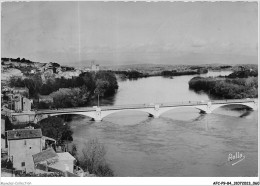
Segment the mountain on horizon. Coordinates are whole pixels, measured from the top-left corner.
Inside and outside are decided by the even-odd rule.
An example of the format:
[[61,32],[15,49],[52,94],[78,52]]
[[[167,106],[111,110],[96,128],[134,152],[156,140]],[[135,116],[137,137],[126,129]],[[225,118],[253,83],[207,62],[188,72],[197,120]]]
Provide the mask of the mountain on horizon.
[[[91,62],[94,61],[94,63],[98,64],[102,66],[117,66],[138,65],[147,65],[145,64],[152,65],[195,65],[216,64],[225,64],[229,65],[236,64],[258,64],[258,56],[236,55],[228,54],[224,55],[214,54],[204,55],[195,53],[191,53],[186,55],[175,57],[164,58],[151,60],[127,60],[127,59],[119,61],[105,60],[97,60],[99,59],[93,60],[83,60],[80,62],[73,62],[73,66],[74,65],[79,67],[82,66],[90,66]],[[67,63],[69,64],[64,63],[64,65],[71,65],[72,63]]]

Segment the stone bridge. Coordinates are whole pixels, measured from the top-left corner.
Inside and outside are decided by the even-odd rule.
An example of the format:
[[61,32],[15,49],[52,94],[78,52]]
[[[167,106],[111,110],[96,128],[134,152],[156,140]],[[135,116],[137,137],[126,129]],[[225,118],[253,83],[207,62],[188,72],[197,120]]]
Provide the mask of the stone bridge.
[[[242,105],[249,108],[253,110],[258,110],[258,99],[237,99],[235,100],[220,100],[198,101],[178,102],[174,103],[152,104],[125,105],[106,106],[96,107],[98,106],[91,107],[87,107],[73,108],[54,110],[40,110],[35,112],[33,122],[36,123],[43,119],[48,117],[61,115],[74,114],[83,115],[89,117],[98,122],[101,121],[105,117],[111,114],[123,111],[139,111],[144,112],[155,118],[157,118],[164,113],[171,110],[178,108],[195,108],[201,111],[201,113],[212,113],[216,109],[223,106],[230,105]],[[24,113],[17,113],[15,114],[20,115]]]

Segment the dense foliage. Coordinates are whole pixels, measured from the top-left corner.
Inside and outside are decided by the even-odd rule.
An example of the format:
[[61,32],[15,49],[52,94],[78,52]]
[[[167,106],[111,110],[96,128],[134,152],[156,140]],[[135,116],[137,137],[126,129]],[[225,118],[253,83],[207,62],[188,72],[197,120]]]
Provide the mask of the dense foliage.
[[258,81],[257,77],[239,78],[234,79],[226,78],[218,78],[204,77],[206,78],[200,77],[193,77],[189,82],[189,87],[194,90],[197,91],[203,91],[208,92],[208,93],[221,98],[232,99],[253,98],[259,97],[258,96]]
[[95,79],[94,77],[95,83],[94,92],[100,92],[101,94],[101,96],[110,96],[114,94],[118,88],[118,85],[117,80],[114,73],[105,71],[94,74],[96,75],[95,76]]
[[37,75],[36,75],[23,79],[19,77],[11,77],[9,81],[10,88],[11,87],[27,87],[29,90],[29,96],[32,97],[37,97],[41,87],[43,85],[41,77],[38,73]]
[[1,160],[1,168],[4,168],[12,170],[13,168],[13,164],[11,160],[5,159],[6,160]]
[[59,117],[50,117],[40,121],[37,125],[39,125],[42,131],[43,136],[46,136],[54,139],[57,141],[57,145],[61,145],[64,144],[65,141],[73,141],[72,135],[73,133],[69,125],[65,123],[63,119]]
[[162,71],[161,74],[163,76],[174,76],[189,75],[194,75],[198,74],[207,73],[208,71],[207,69],[201,68],[201,69],[189,71],[181,71],[179,72],[175,70],[169,71]]
[[149,74],[140,72],[135,70],[130,70],[132,71],[114,71],[116,74],[121,75],[119,76],[123,79],[134,79],[146,77],[150,76]]
[[10,79],[9,84],[12,87],[27,87],[29,90],[29,94],[31,98],[37,99],[39,94],[42,95],[50,95],[54,100],[54,104],[39,103],[37,107],[40,108],[46,108],[53,107],[57,108],[66,107],[73,107],[85,105],[92,99],[99,95],[101,97],[110,96],[114,94],[118,88],[117,80],[114,73],[105,71],[100,71],[95,73],[93,72],[85,72],[81,74],[77,77],[70,79],[61,78],[47,79],[46,83],[43,82],[39,74],[28,77],[24,79],[13,77]]
[[228,78],[244,78],[253,77],[257,77],[258,75],[258,71],[256,70],[248,69],[246,70],[240,71],[236,71],[232,73],[229,75],[228,74]]
[[72,107],[82,106],[86,104],[88,101],[89,96],[90,92],[88,90],[84,85],[81,89],[79,88],[62,88],[55,92],[51,93],[51,95],[50,95],[53,99],[54,100],[53,107],[59,108]]

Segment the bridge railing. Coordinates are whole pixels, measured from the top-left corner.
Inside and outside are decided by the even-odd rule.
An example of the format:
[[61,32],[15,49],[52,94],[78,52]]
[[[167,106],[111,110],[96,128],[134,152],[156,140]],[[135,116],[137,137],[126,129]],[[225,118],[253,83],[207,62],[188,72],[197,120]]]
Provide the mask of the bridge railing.
[[175,106],[184,106],[188,105],[186,106],[199,105],[204,105],[208,103],[208,101],[182,101],[180,102],[165,103],[163,103],[160,105],[164,107]]

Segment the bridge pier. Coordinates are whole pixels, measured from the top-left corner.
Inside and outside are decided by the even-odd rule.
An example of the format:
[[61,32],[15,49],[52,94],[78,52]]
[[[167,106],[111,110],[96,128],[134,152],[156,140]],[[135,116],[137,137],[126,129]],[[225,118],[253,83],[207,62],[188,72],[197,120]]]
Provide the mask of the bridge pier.
[[152,109],[152,110],[147,113],[149,113],[149,117],[158,118],[160,117],[160,111],[159,113],[160,107],[159,105],[154,105],[154,109]]
[[206,112],[207,114],[212,113],[212,103],[210,102],[207,103],[207,108]]
[[160,105],[156,104],[155,106],[154,104],[154,110],[152,114],[153,117],[155,118],[159,118],[160,116],[159,109],[160,111]]
[[255,110],[253,111],[258,110],[258,102],[259,101],[255,100],[253,105],[252,110]]
[[102,108],[98,107],[96,109],[95,117],[93,119],[97,122],[101,122],[102,120],[101,113],[102,115],[101,110],[101,109]]
[[214,109],[211,103],[211,102],[206,103],[208,104],[196,106],[195,108],[199,109],[201,113],[208,114],[212,113],[212,112]]

